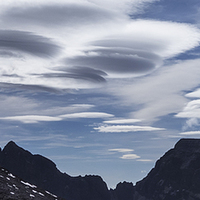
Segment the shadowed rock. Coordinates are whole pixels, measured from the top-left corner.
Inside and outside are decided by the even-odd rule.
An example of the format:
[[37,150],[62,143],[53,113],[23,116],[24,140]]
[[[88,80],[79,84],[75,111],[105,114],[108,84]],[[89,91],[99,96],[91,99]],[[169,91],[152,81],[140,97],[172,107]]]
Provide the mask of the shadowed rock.
[[136,184],[136,191],[141,195],[146,197],[146,199],[155,200],[181,200],[185,199],[196,200],[200,199],[200,139],[181,139],[175,146],[174,148],[170,150],[162,157],[156,162],[155,168],[152,169],[146,178]]
[[68,200],[109,200],[110,196],[109,191],[106,184],[101,177],[92,175],[83,177],[80,176],[76,177],[71,177],[65,173],[61,173],[56,167],[55,163],[48,159],[40,155],[33,155],[29,152],[16,145],[15,143],[11,141],[5,147],[0,153],[0,165],[7,169],[19,177],[39,187],[49,191]]

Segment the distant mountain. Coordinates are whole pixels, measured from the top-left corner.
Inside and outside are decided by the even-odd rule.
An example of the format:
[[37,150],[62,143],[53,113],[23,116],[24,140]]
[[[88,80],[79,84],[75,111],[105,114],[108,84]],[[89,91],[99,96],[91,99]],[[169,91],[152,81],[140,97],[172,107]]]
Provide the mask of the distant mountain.
[[100,176],[93,176],[89,175],[82,177],[81,176],[73,177],[59,171],[54,163],[45,157],[38,155],[34,155],[18,146],[13,142],[9,142],[0,153],[0,165],[12,172],[12,174],[16,175],[26,181],[52,193],[62,197],[68,200],[200,200],[200,139],[181,139],[175,146],[174,148],[170,150],[156,162],[155,166],[144,179],[134,184],[125,182],[117,184],[117,187],[113,190],[108,190],[107,186]]
[[30,183],[36,185],[41,188],[66,199],[67,200],[109,200],[110,196],[109,191],[106,184],[100,176],[93,176],[91,175],[83,177],[80,176],[76,177],[72,177],[66,174],[67,173],[62,173],[57,169],[55,164],[50,160],[40,155],[33,155],[29,152],[16,145],[12,140],[4,148],[0,153],[0,166],[1,166],[7,169],[17,176]]
[[29,183],[25,182],[12,174],[5,169],[1,167],[0,168],[0,199],[3,200],[27,200],[31,199],[40,200],[62,200],[56,196],[52,194],[47,191],[44,191],[40,189],[38,189],[38,187]]

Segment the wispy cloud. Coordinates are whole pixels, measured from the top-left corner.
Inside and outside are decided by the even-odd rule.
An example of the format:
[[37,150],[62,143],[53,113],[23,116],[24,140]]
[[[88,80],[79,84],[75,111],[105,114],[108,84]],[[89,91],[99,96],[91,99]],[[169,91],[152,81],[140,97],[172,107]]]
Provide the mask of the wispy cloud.
[[[138,107],[138,110],[133,110],[132,114],[132,118],[139,119],[143,119],[143,121],[149,121],[150,123],[157,120],[161,117],[172,113],[176,113],[180,112],[188,101],[188,99],[184,95],[184,90],[191,90],[199,84],[199,78],[200,74],[199,67],[199,59],[194,60],[180,61],[175,64],[170,65],[159,69],[153,74],[151,76],[143,77],[134,81],[134,83],[127,81],[122,89],[116,82],[114,87],[111,82],[107,90],[114,95],[118,96],[121,100],[121,104],[126,105],[133,106],[133,108]],[[190,68],[187,67],[190,66]]]
[[143,121],[139,119],[112,119],[114,120],[105,121],[102,123],[111,124],[130,124],[138,122],[139,122]]
[[162,128],[158,128],[149,126],[142,126],[126,125],[114,125],[110,126],[105,126],[95,127],[94,130],[97,130],[99,132],[114,132],[112,133],[117,132],[115,133],[124,132],[129,132],[146,131],[161,131],[166,129]]
[[126,159],[137,159],[141,157],[135,154],[126,154],[121,157],[119,158]]
[[68,119],[69,117],[69,119],[76,118],[106,118],[113,117],[113,115],[111,114],[100,112],[84,112],[80,113],[75,113],[62,115],[58,116],[64,119]]
[[153,160],[149,159],[137,159],[137,161],[142,162],[153,162]]
[[87,118],[105,118],[114,117],[112,116],[114,115],[100,112],[83,112],[81,113],[74,113],[57,116],[49,116],[35,115],[31,115],[15,116],[5,117],[1,117],[0,120],[18,121],[25,123],[36,123],[41,122],[60,121],[70,119]]
[[116,152],[125,153],[135,151],[133,149],[119,148],[115,149],[110,149],[107,151]]
[[43,116],[37,115],[27,115],[23,116],[18,116],[6,117],[0,118],[0,120],[18,121],[25,123],[37,123],[41,121],[61,121],[62,119],[58,117]]
[[183,132],[179,134],[182,135],[189,135],[187,136],[192,135],[200,135],[200,131],[189,131],[187,132]]
[[[135,150],[131,149],[123,148],[117,148],[115,149],[110,149],[107,151],[118,153],[122,153],[125,155],[120,156],[119,158],[123,159],[127,159],[130,160],[134,159],[134,160],[139,158],[141,157],[136,154],[131,153]],[[124,154],[125,152],[126,154]]]

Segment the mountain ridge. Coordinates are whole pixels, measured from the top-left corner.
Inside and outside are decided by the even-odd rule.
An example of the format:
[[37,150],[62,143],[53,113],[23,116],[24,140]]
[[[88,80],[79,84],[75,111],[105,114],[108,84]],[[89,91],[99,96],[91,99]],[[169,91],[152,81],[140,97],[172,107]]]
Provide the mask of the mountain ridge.
[[34,155],[20,147],[14,142],[10,141],[4,148],[0,153],[0,165],[10,171],[14,174],[26,181],[39,187],[49,191],[68,200],[82,200],[82,198],[90,200],[109,200],[110,196],[109,191],[106,184],[100,176],[88,175],[84,177],[81,176],[73,177],[65,173],[60,172],[56,167],[56,164],[50,160],[38,154]]
[[0,152],[0,165],[4,167],[13,173],[27,181],[51,192],[68,200],[200,200],[200,139],[181,139],[176,143],[174,147],[165,153],[161,158],[157,160],[153,169],[148,174],[148,175],[134,185],[130,182],[122,182],[118,183],[115,189],[108,190],[108,187],[101,177],[96,175],[91,175],[72,177],[66,173],[62,173],[56,168],[56,164],[47,158],[40,155],[34,155],[18,146],[11,140]]
[[49,192],[44,190],[40,189],[36,186],[24,181],[18,177],[17,177],[9,172],[9,171],[1,167],[0,168],[0,199],[3,200],[26,200],[30,199],[41,200],[64,200]]

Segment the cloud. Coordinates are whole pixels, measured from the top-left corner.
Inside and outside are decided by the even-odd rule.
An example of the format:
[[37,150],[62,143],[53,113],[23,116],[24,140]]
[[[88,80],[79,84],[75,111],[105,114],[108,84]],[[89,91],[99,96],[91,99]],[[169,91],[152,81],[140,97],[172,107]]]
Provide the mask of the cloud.
[[1,117],[0,120],[18,121],[25,123],[36,123],[41,122],[60,121],[70,119],[87,118],[106,118],[113,117],[113,115],[105,113],[99,112],[84,112],[80,113],[75,113],[62,115],[56,116],[51,116],[33,115],[29,115],[17,116]]
[[[200,37],[199,29],[194,26],[182,23],[177,23],[154,20],[139,20],[131,19],[127,13],[118,9],[120,6],[126,9],[131,1],[124,1],[118,1],[112,6],[115,10],[110,11],[113,1],[105,1],[101,2],[95,1],[86,1],[64,2],[46,4],[45,1],[23,4],[25,2],[13,4],[1,3],[6,5],[0,8],[2,19],[2,30],[0,32],[5,41],[7,35],[12,39],[10,43],[0,43],[3,49],[1,52],[3,56],[20,53],[22,57],[27,54],[36,55],[40,57],[54,56],[57,52],[60,46],[64,47],[58,57],[43,61],[39,58],[35,59],[29,57],[23,60],[19,58],[8,59],[4,57],[3,61],[0,61],[1,68],[0,72],[2,84],[12,87],[16,87],[28,89],[44,89],[49,92],[59,90],[65,91],[69,89],[88,89],[98,87],[106,82],[107,84],[101,91],[106,92],[116,97],[120,97],[122,103],[136,107],[140,105],[140,110],[133,110],[131,117],[137,119],[156,120],[161,116],[174,112],[179,112],[183,105],[187,102],[186,98],[182,96],[182,91],[197,86],[197,76],[198,72],[197,67],[198,60],[194,61],[181,62],[170,66],[163,66],[162,62],[166,59],[171,58],[195,47],[199,45]],[[139,1],[131,2],[135,5],[144,6],[146,2],[153,2],[153,1]],[[13,24],[14,32],[6,29]],[[188,65],[193,69],[195,73],[189,73]],[[134,79],[127,79],[127,77],[141,77]],[[124,128],[120,127],[120,131],[126,132]],[[124,78],[122,81],[114,78]],[[125,124],[125,122],[121,122],[118,124]],[[64,66],[59,69],[57,66]],[[17,46],[16,42],[21,42]],[[23,47],[23,43],[28,44]],[[60,16],[64,16],[62,20]]]
[[141,122],[143,120],[135,119],[116,119],[114,120],[105,121],[102,123],[111,124],[130,124],[138,122]]
[[180,112],[175,115],[176,117],[181,118],[200,118],[200,99],[195,100],[191,101],[184,107],[183,111]]
[[133,149],[119,148],[115,148],[117,149],[109,149],[108,151],[120,153],[129,153],[127,154],[126,154],[120,157],[122,159],[137,159],[141,157],[135,154],[130,153],[134,151]]
[[22,24],[30,26],[30,25],[50,26],[54,27],[63,26],[65,25],[74,27],[74,25],[82,26],[92,24],[95,22],[101,23],[109,20],[113,20],[116,17],[115,14],[103,8],[101,8],[85,1],[79,2],[74,1],[73,3],[71,2],[60,4],[55,2],[41,5],[37,5],[37,3],[34,5],[22,6],[23,7],[16,6],[10,7],[3,12],[1,16],[5,23]]
[[186,132],[178,133],[181,135],[189,135],[187,136],[192,135],[200,135],[200,131],[190,131]]
[[15,121],[19,121],[25,123],[37,123],[41,121],[45,121],[49,122],[50,121],[61,121],[62,119],[63,118],[55,117],[46,116],[34,115],[28,115],[24,116],[17,116],[5,117],[1,117],[0,119],[3,120]]
[[144,9],[147,5],[147,3],[152,3],[157,0],[124,0],[104,0],[100,1],[96,0],[89,0],[87,1],[92,2],[102,7],[111,9],[117,11],[122,11],[126,13],[139,13],[143,11],[143,7]]
[[109,151],[119,152],[120,153],[124,153],[133,152],[135,150],[131,149],[119,148],[117,149],[109,149]]
[[[175,116],[175,117],[180,118],[185,118],[187,119],[184,126],[183,125],[183,130],[188,130],[186,129],[192,128],[199,125],[200,113],[199,115],[200,109],[200,99],[195,99],[197,100],[193,100],[187,103],[185,107],[184,107],[182,111],[178,112]],[[184,96],[189,97],[194,97],[198,96],[199,91],[195,91],[195,92],[190,93]]]
[[114,95],[121,99],[119,104],[133,107],[138,109],[132,111],[131,117],[137,119],[142,119],[144,123],[146,122],[151,123],[157,120],[162,116],[174,113],[179,113],[188,102],[188,99],[184,95],[184,91],[192,89],[199,85],[199,75],[200,77],[199,65],[200,59],[193,60],[179,61],[177,63],[168,65],[158,69],[152,74],[144,77],[140,77],[140,79],[130,80],[124,81],[123,87],[119,86],[117,82],[113,83],[109,82],[107,89],[109,93]]
[[150,20],[131,20],[133,21],[126,20],[124,25],[118,24],[124,27],[119,30],[110,31],[110,34],[106,36],[102,36],[101,40],[87,42],[92,45],[91,50],[83,51],[81,55],[66,58],[65,63],[66,65],[75,66],[85,66],[97,69],[102,70],[110,76],[108,77],[121,78],[142,76],[150,73],[162,65],[162,60],[173,57],[199,45],[200,37],[199,30],[195,27],[190,25],[168,22],[162,22]]
[[137,161],[142,162],[153,162],[153,160],[149,159],[137,159]]
[[194,91],[186,94],[185,96],[191,98],[200,98],[200,89],[199,88]]
[[148,73],[150,71],[151,71],[156,68],[157,65],[161,62],[159,57],[152,53],[147,52],[143,51],[126,48],[106,48],[104,49],[100,49],[92,50],[89,52],[85,52],[85,55],[81,56],[76,56],[72,58],[67,58],[66,60],[66,64],[73,66],[86,66],[101,70],[102,70],[111,76],[118,77],[127,77],[135,76]]
[[184,131],[190,128],[194,128],[192,127],[197,126],[199,125],[199,121],[198,118],[190,118],[188,119],[187,119],[184,126],[183,125],[183,129]]
[[62,115],[58,116],[64,119],[68,119],[79,118],[106,118],[113,117],[113,115],[111,114],[100,112],[84,112],[80,113],[75,113]]
[[0,49],[4,50],[17,51],[22,51],[22,52],[41,57],[45,57],[54,56],[57,52],[58,54],[59,46],[55,45],[49,38],[45,38],[45,37],[33,34],[33,33],[21,31],[11,30],[0,30]]
[[[0,54],[5,58],[1,63],[5,66],[0,73],[4,75],[1,79],[2,83],[16,84],[16,87],[20,85],[37,87],[38,88],[58,90],[79,89],[87,89],[99,87],[109,79],[114,78],[126,78],[142,76],[152,73],[161,66],[164,59],[175,56],[198,45],[200,38],[199,30],[192,25],[167,22],[161,22],[154,20],[139,20],[131,19],[127,12],[122,11],[131,5],[138,10],[149,3],[154,2],[153,0],[115,1],[110,0],[102,2],[94,1],[68,1],[56,2],[50,1],[47,6],[45,1],[30,3],[23,1],[15,3],[1,3],[0,14],[2,20],[0,24],[2,28],[0,32],[6,39],[6,31],[9,33],[11,42],[0,42],[3,49]],[[16,56],[24,58],[27,53],[41,57],[53,57],[48,62],[44,62],[39,59],[35,59],[27,58],[23,60]],[[13,59],[8,59],[4,56],[13,56]],[[6,77],[14,74],[19,77]],[[64,67],[58,70],[56,66],[64,66]],[[11,26],[14,31],[8,30]],[[59,51],[61,46],[63,51]]]
[[[52,78],[56,79],[55,78],[59,79],[63,78],[67,79],[75,79],[80,80],[87,81],[95,83],[102,83],[106,82],[105,78],[103,77],[107,75],[105,72],[95,69],[94,69],[87,67],[79,67],[67,68],[65,69],[64,67],[58,71],[54,73],[53,72],[44,74],[38,74],[39,77],[43,77],[48,79]],[[35,74],[36,75],[37,77],[37,74]]]
[[[0,116],[0,120],[19,121],[26,123],[37,123],[41,121],[60,121],[68,118],[85,117],[104,117],[113,116],[106,113],[88,112],[96,106],[89,104],[76,104],[64,103],[61,101],[57,102],[58,96],[54,100],[55,94],[52,94],[51,98],[43,100],[44,96],[41,97],[40,94],[36,95],[34,99],[33,96],[29,96],[32,92],[32,90],[29,94],[28,90],[26,93],[21,91],[20,92],[4,89],[8,92],[9,90],[9,95],[4,94],[4,96],[1,92],[0,99],[0,109],[1,111]],[[69,114],[64,117],[63,115],[67,113]],[[22,105],[24,106],[17,106]],[[2,91],[2,86],[1,89]],[[18,94],[16,95],[13,94]],[[46,94],[49,95],[51,94]]]
[[119,158],[124,159],[137,159],[141,157],[135,154],[126,154],[121,157]]
[[115,133],[124,132],[130,132],[145,131],[157,131],[166,130],[162,128],[158,128],[147,126],[141,126],[125,125],[115,125],[111,126],[101,126],[93,129],[96,130],[99,132],[117,132]]
[[200,39],[200,35],[199,30],[194,26],[182,23],[176,23],[164,21],[148,20],[131,20],[126,23],[123,29],[118,30],[115,34],[108,36],[103,40],[96,41],[92,44],[99,46],[106,47],[124,47],[134,49],[142,50],[154,54],[163,58],[167,58],[172,57],[191,49],[199,45]]

